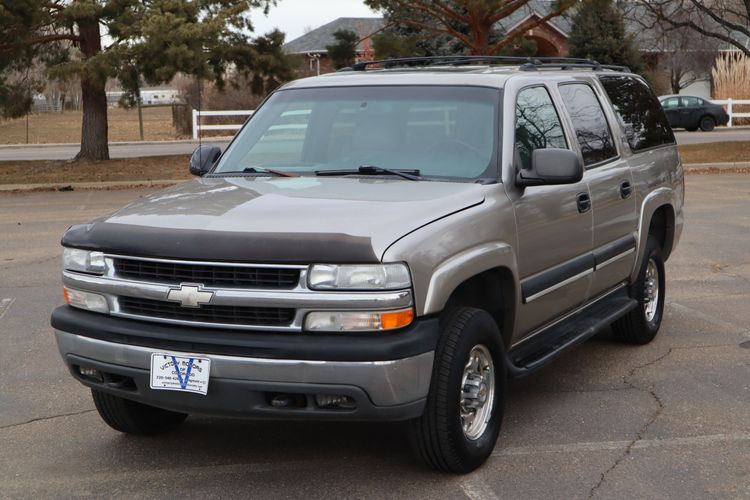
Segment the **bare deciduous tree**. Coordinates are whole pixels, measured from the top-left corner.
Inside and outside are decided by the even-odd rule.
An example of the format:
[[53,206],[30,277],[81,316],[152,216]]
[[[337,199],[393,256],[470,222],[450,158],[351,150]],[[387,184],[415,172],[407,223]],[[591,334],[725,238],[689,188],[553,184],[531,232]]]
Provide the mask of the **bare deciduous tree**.
[[703,36],[731,45],[750,56],[750,0],[636,0],[636,4],[644,9],[660,23],[672,29],[688,29]]

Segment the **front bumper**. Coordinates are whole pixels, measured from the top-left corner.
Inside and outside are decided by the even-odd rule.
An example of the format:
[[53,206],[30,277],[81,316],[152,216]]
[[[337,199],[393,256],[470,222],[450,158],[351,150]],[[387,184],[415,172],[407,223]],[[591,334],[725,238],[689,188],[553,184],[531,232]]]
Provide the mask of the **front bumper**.
[[[186,329],[108,317],[63,306],[54,312],[52,321],[61,355],[74,376],[85,385],[129,399],[174,411],[236,417],[369,420],[405,420],[421,415],[429,389],[437,334],[437,320],[424,320],[405,332],[367,337],[338,336],[335,342],[328,336],[277,334],[260,335],[244,332],[245,344],[234,346],[239,355],[228,354],[226,344],[219,350],[215,344],[185,343]],[[211,358],[211,373],[207,395],[150,389],[150,354],[163,352],[196,354]],[[351,410],[319,408],[313,399],[316,394],[346,395],[355,400],[356,408]],[[278,408],[270,405],[271,396],[281,393],[300,395],[308,402],[300,407]],[[94,368],[107,375],[104,382],[82,377],[77,367]],[[318,340],[331,348],[328,357],[316,347]],[[142,337],[123,335],[129,329],[135,329]],[[172,329],[173,342],[166,341],[167,329]],[[296,354],[290,350],[289,341],[297,345]],[[210,331],[203,331],[204,336],[210,336]],[[352,351],[352,344],[360,348]]]

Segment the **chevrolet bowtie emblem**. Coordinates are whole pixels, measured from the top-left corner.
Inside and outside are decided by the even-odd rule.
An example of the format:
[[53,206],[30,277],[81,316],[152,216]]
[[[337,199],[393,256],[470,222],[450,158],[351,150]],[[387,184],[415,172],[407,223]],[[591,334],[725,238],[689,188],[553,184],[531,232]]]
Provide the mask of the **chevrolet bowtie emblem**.
[[182,307],[190,307],[195,308],[199,307],[203,304],[208,304],[214,296],[214,292],[202,290],[202,285],[185,284],[181,284],[179,289],[170,289],[167,296],[167,300],[179,302]]

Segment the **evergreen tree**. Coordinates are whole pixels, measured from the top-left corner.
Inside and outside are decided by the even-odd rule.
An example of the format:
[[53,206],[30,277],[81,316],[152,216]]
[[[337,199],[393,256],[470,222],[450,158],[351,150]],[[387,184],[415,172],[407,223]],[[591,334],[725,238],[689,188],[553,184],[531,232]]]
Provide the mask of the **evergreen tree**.
[[603,64],[625,65],[635,72],[641,72],[644,66],[640,55],[634,46],[632,36],[626,33],[622,13],[612,0],[583,0],[573,16],[570,37],[568,41],[570,57],[593,59]]
[[333,35],[336,41],[334,44],[326,46],[326,49],[335,69],[339,69],[353,65],[355,62],[357,45],[359,41],[359,37],[355,32],[347,30],[338,30]]
[[101,160],[108,158],[106,81],[116,77],[133,96],[137,95],[141,78],[150,84],[169,82],[178,72],[218,81],[220,86],[228,68],[256,76],[252,91],[264,90],[293,75],[291,66],[283,63],[281,49],[283,34],[276,32],[255,40],[248,38],[252,28],[248,15],[250,8],[268,9],[276,0],[78,0],[4,0],[0,5],[0,110],[6,116],[20,116],[30,108],[29,82],[23,78],[25,68],[45,64],[50,78],[80,77],[83,111],[81,147],[76,159]]

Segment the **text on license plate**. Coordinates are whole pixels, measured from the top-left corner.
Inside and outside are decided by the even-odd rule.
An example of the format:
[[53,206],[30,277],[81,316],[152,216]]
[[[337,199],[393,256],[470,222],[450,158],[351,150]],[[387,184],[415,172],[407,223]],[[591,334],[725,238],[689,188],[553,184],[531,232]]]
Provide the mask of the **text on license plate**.
[[207,394],[210,368],[210,358],[182,354],[152,353],[151,358],[150,383],[151,389],[160,390],[169,390],[202,394]]

